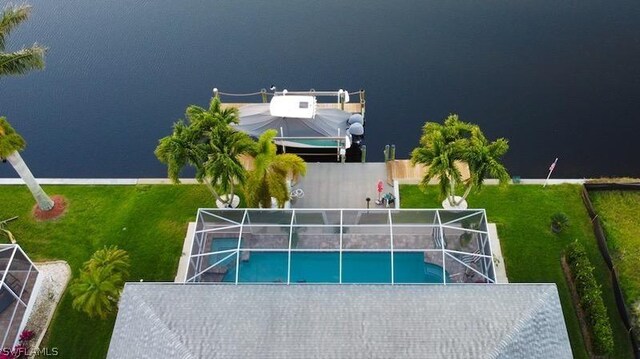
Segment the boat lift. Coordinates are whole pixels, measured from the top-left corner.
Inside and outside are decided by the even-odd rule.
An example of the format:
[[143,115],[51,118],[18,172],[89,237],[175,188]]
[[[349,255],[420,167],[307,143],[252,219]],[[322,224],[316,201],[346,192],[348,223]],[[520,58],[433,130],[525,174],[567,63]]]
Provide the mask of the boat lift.
[[[334,97],[336,102],[321,102],[313,101],[317,109],[338,109],[353,114],[361,114],[361,125],[364,125],[365,105],[366,103],[364,90],[359,90],[354,92],[350,92],[342,89],[335,91],[317,91],[313,89],[306,91],[291,91],[284,89],[278,92],[273,85],[269,92],[264,88],[258,92],[250,93],[231,93],[221,92],[216,88],[213,89],[213,96],[241,97],[245,98],[250,97],[259,97],[260,101],[235,102],[223,103],[223,108],[235,107],[239,109],[244,106],[270,103],[271,98],[281,96],[308,96],[329,98]],[[296,149],[295,153],[301,155],[318,156],[335,154],[338,162],[346,162],[347,150],[352,144],[350,136],[346,132],[342,134],[340,128],[338,128],[335,136],[285,136],[283,128],[279,127],[280,136],[274,138],[274,142],[281,147],[282,151],[286,153],[287,147]],[[332,148],[336,148],[335,152],[302,153],[298,149],[313,148],[319,148],[313,145],[314,141],[317,143],[323,141],[335,142],[335,146],[333,145],[327,146],[327,149]],[[363,144],[360,148],[362,152],[361,157],[362,162],[365,162],[366,148]],[[307,142],[308,146],[299,144]]]

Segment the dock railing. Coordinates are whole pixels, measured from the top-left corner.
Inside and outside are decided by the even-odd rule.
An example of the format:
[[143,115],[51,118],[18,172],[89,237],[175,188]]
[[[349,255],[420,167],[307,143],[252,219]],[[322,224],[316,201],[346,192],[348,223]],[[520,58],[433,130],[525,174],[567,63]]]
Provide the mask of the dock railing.
[[[270,92],[263,88],[259,92],[247,93],[234,93],[222,92],[215,88],[212,91],[214,96],[253,98],[254,97],[260,101],[234,102],[222,103],[223,108],[234,107],[239,108],[248,104],[263,103],[269,102],[269,99],[275,96],[297,95],[321,97],[335,97],[336,101],[332,103],[330,102],[321,102],[317,103],[317,108],[336,108],[353,113],[360,113],[364,118],[366,99],[365,90],[361,89],[357,91],[350,92],[341,89],[336,91],[316,91],[312,89],[305,91],[289,91],[285,89],[281,91],[273,90]],[[357,98],[352,100],[352,96]]]

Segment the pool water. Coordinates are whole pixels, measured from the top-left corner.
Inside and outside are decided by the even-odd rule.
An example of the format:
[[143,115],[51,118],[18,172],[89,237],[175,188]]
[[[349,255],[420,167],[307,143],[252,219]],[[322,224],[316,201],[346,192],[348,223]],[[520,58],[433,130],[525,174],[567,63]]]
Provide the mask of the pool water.
[[[291,252],[291,283],[339,283],[339,252]],[[390,252],[343,252],[343,283],[391,283]],[[287,282],[288,252],[251,252],[249,256],[240,262],[238,282],[269,282],[273,283]],[[424,262],[424,256],[422,252],[394,253],[394,283],[443,283],[443,271],[441,266]],[[235,282],[236,274],[236,268],[232,265],[223,280],[227,282]],[[450,281],[448,273],[446,275],[447,281]]]

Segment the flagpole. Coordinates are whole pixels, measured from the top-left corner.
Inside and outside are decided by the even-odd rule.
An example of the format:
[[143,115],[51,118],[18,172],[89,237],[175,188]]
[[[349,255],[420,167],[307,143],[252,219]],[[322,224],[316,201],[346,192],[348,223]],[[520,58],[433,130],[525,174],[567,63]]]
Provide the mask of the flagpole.
[[554,162],[550,165],[548,176],[547,176],[543,185],[543,188],[546,187],[548,181],[552,173],[555,168],[556,164],[558,160],[558,158],[556,158]]

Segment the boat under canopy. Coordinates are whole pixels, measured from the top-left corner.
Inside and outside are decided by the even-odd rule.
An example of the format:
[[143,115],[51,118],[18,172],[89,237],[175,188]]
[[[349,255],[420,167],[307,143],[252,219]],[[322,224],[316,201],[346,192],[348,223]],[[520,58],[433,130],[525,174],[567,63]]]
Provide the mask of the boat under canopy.
[[239,124],[234,126],[239,130],[257,138],[267,130],[274,129],[279,133],[275,141],[278,145],[290,147],[307,148],[350,148],[351,140],[347,133],[348,121],[353,114],[339,109],[325,108],[316,108],[313,118],[273,116],[269,103],[249,104],[240,107]]

